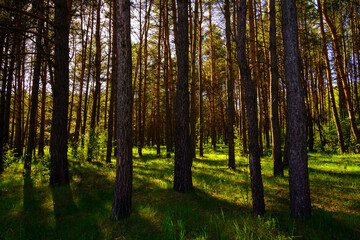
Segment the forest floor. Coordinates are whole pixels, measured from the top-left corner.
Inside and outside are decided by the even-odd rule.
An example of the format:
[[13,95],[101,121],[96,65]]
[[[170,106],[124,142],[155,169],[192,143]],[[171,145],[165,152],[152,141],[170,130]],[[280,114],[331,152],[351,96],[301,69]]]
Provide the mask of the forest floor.
[[227,148],[221,145],[216,152],[205,148],[205,157],[194,159],[192,171],[195,190],[191,193],[181,194],[172,190],[174,157],[167,159],[164,154],[157,156],[156,149],[147,148],[143,150],[144,157],[139,157],[134,148],[133,210],[130,218],[113,222],[109,219],[112,203],[115,174],[115,158],[110,165],[100,161],[86,162],[71,155],[69,161],[71,180],[70,186],[49,187],[48,157],[34,161],[31,181],[24,185],[22,161],[14,161],[0,177],[0,239],[221,239],[360,239],[360,155],[334,155],[315,153],[309,153],[309,167],[312,207],[312,216],[306,219],[296,220],[289,217],[289,204],[288,173],[283,177],[273,177],[271,156],[261,159],[266,209],[266,215],[262,217],[251,217],[251,201],[250,180],[247,159],[238,157],[236,162],[237,170],[230,170],[227,166]]

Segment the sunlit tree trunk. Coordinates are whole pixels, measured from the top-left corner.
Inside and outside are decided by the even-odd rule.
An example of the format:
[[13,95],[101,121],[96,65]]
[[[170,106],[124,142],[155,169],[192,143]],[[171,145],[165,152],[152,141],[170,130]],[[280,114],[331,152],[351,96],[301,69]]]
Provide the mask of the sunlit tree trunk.
[[356,148],[359,153],[360,149],[360,133],[356,125],[354,112],[353,109],[352,96],[351,98],[350,88],[347,82],[344,70],[343,59],[340,48],[339,39],[337,33],[336,27],[330,19],[330,17],[328,16],[326,4],[326,0],[324,0],[322,5],[322,9],[325,20],[330,30],[334,47],[335,63],[336,61],[337,68],[345,94],[346,105],[348,112],[351,130],[356,142]]
[[322,12],[321,1],[317,0],[318,6],[319,17],[322,41],[322,46],[323,56],[325,60],[326,71],[327,77],[329,96],[330,95],[331,106],[337,132],[340,150],[340,154],[345,152],[345,148],[343,135],[336,105],[334,92],[332,82],[331,67],[328,55],[327,43],[326,38],[323,20],[323,16]]
[[116,120],[117,127],[117,152],[116,175],[114,195],[113,204],[111,214],[111,219],[118,219],[129,216],[131,211],[132,185],[133,173],[132,150],[132,103],[133,99],[132,94],[132,66],[130,28],[130,0],[120,0],[116,2],[116,30],[117,52],[117,69],[118,67],[117,86],[118,91],[117,98],[117,105],[116,105],[118,116]]

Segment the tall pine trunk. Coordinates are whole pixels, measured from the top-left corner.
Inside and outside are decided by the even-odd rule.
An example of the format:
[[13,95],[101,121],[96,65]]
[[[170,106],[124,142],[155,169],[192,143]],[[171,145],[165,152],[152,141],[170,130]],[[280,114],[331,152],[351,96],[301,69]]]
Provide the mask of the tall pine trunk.
[[185,0],[177,0],[178,6],[178,37],[177,46],[178,50],[177,55],[178,72],[177,91],[175,101],[175,159],[174,182],[174,190],[181,192],[186,192],[193,189],[191,168],[192,164],[190,141],[190,133],[189,126],[190,122],[189,115],[189,93],[188,82],[189,60],[188,18],[188,2]]
[[118,70],[117,81],[117,103],[116,107],[118,112],[116,120],[117,128],[117,152],[116,175],[114,195],[113,204],[111,214],[111,219],[117,219],[129,216],[131,211],[132,185],[133,173],[132,150],[132,113],[133,109],[132,84],[132,58],[131,54],[130,23],[130,0],[120,0],[116,2],[116,30],[117,52],[117,66]]
[[228,123],[227,121],[227,128],[228,134],[227,132],[228,142],[228,155],[229,153],[228,167],[232,169],[236,169],[235,162],[234,139],[234,125],[235,121],[234,116],[235,109],[234,108],[234,80],[232,62],[232,50],[231,37],[230,14],[230,4],[229,0],[225,0],[224,12],[225,16],[225,20],[226,42],[226,55],[227,77],[227,95],[228,101],[227,116]]
[[269,15],[270,29],[269,33],[270,45],[270,53],[271,69],[270,74],[271,90],[270,94],[271,110],[271,120],[272,142],[272,155],[274,163],[274,175],[283,175],[283,169],[281,147],[281,140],[279,120],[278,105],[279,99],[278,95],[279,77],[277,58],[276,43],[276,23],[275,0],[269,0]]
[[67,0],[55,0],[55,22],[56,26],[55,31],[55,39],[56,43],[55,48],[55,81],[53,87],[53,111],[50,146],[51,159],[50,172],[50,185],[63,184],[69,184],[69,177],[67,153],[67,133],[68,109],[69,87],[69,25],[68,20],[69,16],[68,9]]
[[301,78],[301,68],[298,33],[296,0],[282,0],[282,27],[284,43],[284,59],[287,99],[287,122],[289,174],[290,208],[290,213],[292,217],[298,218],[306,216],[311,214],[311,207],[309,183],[306,135],[306,113],[303,89]]
[[247,62],[246,55],[246,13],[247,11],[246,0],[239,0],[238,19],[238,35],[237,44],[238,62],[241,74],[241,77],[244,84],[245,91],[245,101],[247,116],[247,126],[249,142],[249,160],[250,166],[251,184],[253,204],[253,211],[254,215],[264,215],[265,209],[263,186],[261,173],[260,156],[260,152],[258,138],[258,130],[257,103],[256,80],[251,78],[251,71]]

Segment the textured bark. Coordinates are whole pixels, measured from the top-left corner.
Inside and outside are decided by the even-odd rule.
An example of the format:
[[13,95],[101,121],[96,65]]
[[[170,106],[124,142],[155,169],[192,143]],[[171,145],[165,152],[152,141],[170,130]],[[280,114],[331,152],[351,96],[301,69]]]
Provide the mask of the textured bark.
[[288,146],[289,172],[290,209],[291,217],[300,218],[311,214],[311,207],[309,183],[307,154],[306,135],[306,114],[303,89],[301,79],[301,72],[300,55],[298,38],[297,11],[295,0],[282,0],[282,27],[284,43],[284,61],[287,96],[287,124]]
[[[41,46],[42,36],[41,38],[42,32],[43,24],[42,20],[38,20],[38,27],[36,39],[36,59],[35,61],[34,72],[32,90],[31,103],[30,122],[29,129],[28,144],[25,158],[24,167],[27,176],[30,176],[31,172],[31,168],[32,154],[35,148],[36,134],[36,117],[38,105],[38,97],[40,78],[41,65],[42,55],[42,51]],[[42,2],[40,2],[40,5],[35,7],[38,12],[42,15]]]
[[246,4],[246,0],[239,0],[238,21],[238,28],[237,51],[238,54],[237,58],[242,80],[244,84],[245,92],[245,102],[247,113],[247,126],[249,141],[249,155],[250,171],[252,195],[253,207],[253,211],[254,215],[264,215],[265,209],[263,186],[261,173],[260,156],[260,152],[258,140],[258,132],[257,103],[256,82],[251,77],[251,72],[246,59],[246,13],[247,9]]
[[227,99],[228,103],[227,112],[227,121],[228,150],[229,158],[228,163],[228,167],[232,169],[236,169],[235,162],[234,139],[234,125],[235,121],[234,116],[235,109],[234,108],[234,77],[232,63],[232,50],[231,37],[230,14],[230,4],[229,0],[225,0],[224,12],[225,16],[225,20],[226,42],[226,53],[227,75]]
[[174,181],[174,190],[181,192],[186,192],[193,189],[191,168],[192,164],[189,126],[190,122],[189,115],[189,95],[188,82],[189,60],[188,18],[188,2],[185,0],[177,0],[178,6],[178,40],[177,44],[178,52],[177,58],[178,72],[177,91],[175,101],[175,158]]
[[198,22],[199,27],[198,44],[198,68],[199,88],[199,139],[199,154],[202,158],[204,154],[203,150],[203,146],[204,130],[203,121],[204,123],[203,116],[203,87],[203,77],[202,73],[203,69],[202,62],[202,22],[203,17],[202,4],[202,0],[199,0],[198,5],[199,3],[200,12]]
[[170,136],[171,130],[170,131],[171,126],[171,112],[169,100],[170,99],[169,92],[169,81],[170,71],[172,71],[169,67],[170,58],[171,53],[169,37],[169,24],[168,17],[169,13],[168,6],[168,1],[165,1],[164,6],[164,12],[165,10],[164,19],[164,53],[164,73],[165,95],[165,134],[166,148],[167,158],[171,157],[170,156],[171,148],[171,134]]
[[278,105],[279,100],[278,96],[279,76],[277,61],[276,40],[276,19],[275,4],[276,0],[269,0],[269,16],[270,28],[269,32],[270,48],[270,54],[271,70],[270,74],[271,90],[270,94],[271,110],[271,121],[272,143],[272,155],[274,163],[274,175],[283,175],[283,169],[281,147],[281,140],[279,120]]
[[68,184],[69,182],[68,162],[67,155],[67,133],[69,85],[69,32],[68,17],[69,19],[67,0],[55,0],[55,21],[56,25],[55,32],[55,39],[56,43],[55,48],[55,81],[53,87],[53,109],[51,133],[50,146],[51,159],[50,172],[50,185],[61,184]]
[[116,120],[117,128],[117,154],[116,175],[114,195],[113,204],[111,214],[111,219],[117,219],[129,216],[131,211],[132,185],[133,172],[132,153],[132,113],[133,109],[132,104],[133,99],[132,94],[132,66],[130,26],[130,0],[120,0],[116,2],[116,29],[117,51],[117,69],[118,67],[117,86],[118,91],[117,98],[117,105],[118,115]]
[[[195,7],[194,11],[193,24],[191,24],[192,22],[191,16],[190,14],[190,26],[193,26],[193,30],[190,29],[191,45],[191,84],[190,107],[190,126],[191,148],[191,155],[193,159],[195,157],[196,141],[196,124],[197,118],[196,113],[197,115],[196,106],[196,79],[197,81],[196,74],[196,53],[198,24],[197,20],[198,16],[198,0],[195,0],[194,3]],[[189,4],[189,7],[191,7],[191,4]],[[190,11],[191,13],[191,8]]]

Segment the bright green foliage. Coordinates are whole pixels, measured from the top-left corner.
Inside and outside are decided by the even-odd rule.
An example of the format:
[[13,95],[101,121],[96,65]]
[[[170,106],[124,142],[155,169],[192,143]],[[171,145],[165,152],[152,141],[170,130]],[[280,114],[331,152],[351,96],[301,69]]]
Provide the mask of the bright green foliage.
[[263,218],[251,216],[251,201],[250,182],[247,158],[236,158],[237,171],[227,169],[227,147],[219,145],[218,151],[212,151],[208,145],[205,149],[205,157],[194,159],[193,172],[194,192],[183,194],[173,191],[172,187],[174,163],[174,158],[167,159],[164,155],[156,156],[156,148],[147,148],[143,149],[144,157],[139,157],[134,148],[134,175],[133,212],[130,218],[114,222],[109,219],[112,204],[113,184],[115,177],[115,159],[109,164],[96,160],[90,163],[85,158],[79,159],[70,151],[69,159],[71,180],[70,186],[50,187],[48,182],[48,153],[41,159],[35,159],[31,181],[24,185],[22,160],[14,160],[0,178],[0,239],[221,239],[359,239],[360,213],[360,155],[341,155],[309,154],[309,169],[311,192],[313,207],[313,216],[307,219],[295,220],[289,217],[287,172],[284,177],[272,177],[272,158],[262,159],[262,165],[267,215]]

